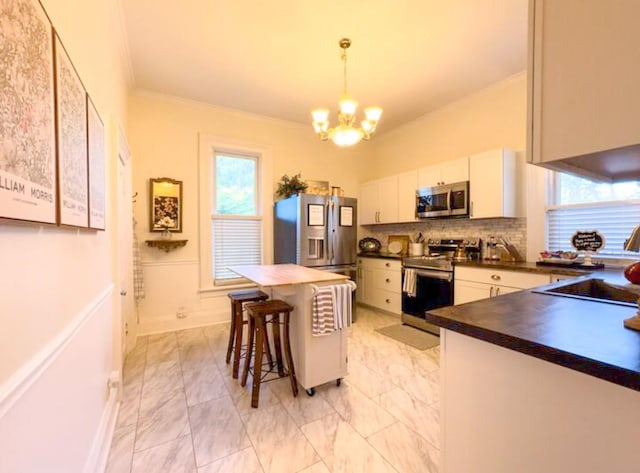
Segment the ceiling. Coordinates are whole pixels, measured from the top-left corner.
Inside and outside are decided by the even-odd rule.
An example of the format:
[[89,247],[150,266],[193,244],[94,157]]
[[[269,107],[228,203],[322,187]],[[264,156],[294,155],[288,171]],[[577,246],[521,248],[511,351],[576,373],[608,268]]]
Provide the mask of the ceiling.
[[136,88],[185,98],[296,122],[310,123],[310,109],[323,106],[331,109],[334,121],[337,101],[342,91],[342,66],[338,42],[343,36],[353,40],[348,55],[349,92],[362,106],[379,105],[385,109],[378,130],[384,132],[495,82],[524,70],[526,65],[527,0],[327,0],[320,2],[305,0],[182,0],[178,2],[159,2],[155,0],[126,0],[122,3]]

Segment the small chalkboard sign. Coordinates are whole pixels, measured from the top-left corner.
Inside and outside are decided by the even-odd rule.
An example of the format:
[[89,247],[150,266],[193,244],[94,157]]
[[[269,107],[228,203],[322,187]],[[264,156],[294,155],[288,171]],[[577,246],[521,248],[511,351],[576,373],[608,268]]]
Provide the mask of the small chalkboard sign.
[[592,230],[590,231],[578,231],[572,236],[571,241],[573,247],[578,251],[597,252],[605,246],[605,240],[603,235],[596,230]]

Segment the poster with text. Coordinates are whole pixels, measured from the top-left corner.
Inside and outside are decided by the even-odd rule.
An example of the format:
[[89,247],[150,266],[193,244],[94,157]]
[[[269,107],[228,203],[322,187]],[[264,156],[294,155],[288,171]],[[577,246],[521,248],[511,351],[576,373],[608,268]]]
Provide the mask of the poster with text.
[[105,149],[104,126],[91,99],[87,97],[88,117],[88,140],[89,174],[89,227],[98,230],[105,230],[105,214],[106,210],[105,199]]
[[55,126],[53,44],[51,23],[38,0],[0,0],[0,218],[49,223],[56,223],[56,197]]
[[55,43],[56,90],[57,122],[58,165],[59,199],[58,197],[59,224],[80,227],[88,227],[88,175],[87,152],[87,104],[86,91],[75,69],[60,40],[56,34]]

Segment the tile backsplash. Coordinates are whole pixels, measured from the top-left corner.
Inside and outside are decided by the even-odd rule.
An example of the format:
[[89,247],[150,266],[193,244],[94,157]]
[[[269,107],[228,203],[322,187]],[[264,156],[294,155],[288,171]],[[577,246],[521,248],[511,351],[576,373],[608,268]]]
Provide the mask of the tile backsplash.
[[377,225],[366,225],[360,227],[361,238],[372,237],[380,241],[384,250],[388,244],[388,235],[409,235],[413,240],[421,231],[426,241],[430,238],[481,238],[484,243],[491,235],[505,237],[519,250],[522,255],[526,255],[526,218],[501,218],[497,219],[435,219],[412,223]]

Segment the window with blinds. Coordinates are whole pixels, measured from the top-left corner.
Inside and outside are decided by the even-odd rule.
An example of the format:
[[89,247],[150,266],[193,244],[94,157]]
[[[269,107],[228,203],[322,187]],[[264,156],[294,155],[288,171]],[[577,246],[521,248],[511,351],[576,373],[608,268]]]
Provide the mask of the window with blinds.
[[226,268],[234,265],[261,264],[262,223],[260,219],[214,217],[212,220],[213,256],[214,279],[217,283],[239,278],[237,274],[230,271]]
[[262,218],[259,214],[259,158],[255,156],[247,156],[228,152],[216,151],[212,160],[212,171],[214,188],[211,221],[212,243],[212,264],[214,284],[218,285],[235,283],[240,277],[228,269],[231,265],[262,264]]
[[562,173],[554,173],[551,197],[552,203],[547,209],[548,237],[548,246],[551,251],[572,251],[571,238],[577,230],[598,230],[605,238],[605,245],[597,256],[619,258],[637,257],[637,253],[623,251],[624,240],[628,238],[634,227],[640,223],[640,182],[636,181],[612,184],[606,183],[597,183],[593,181]]

